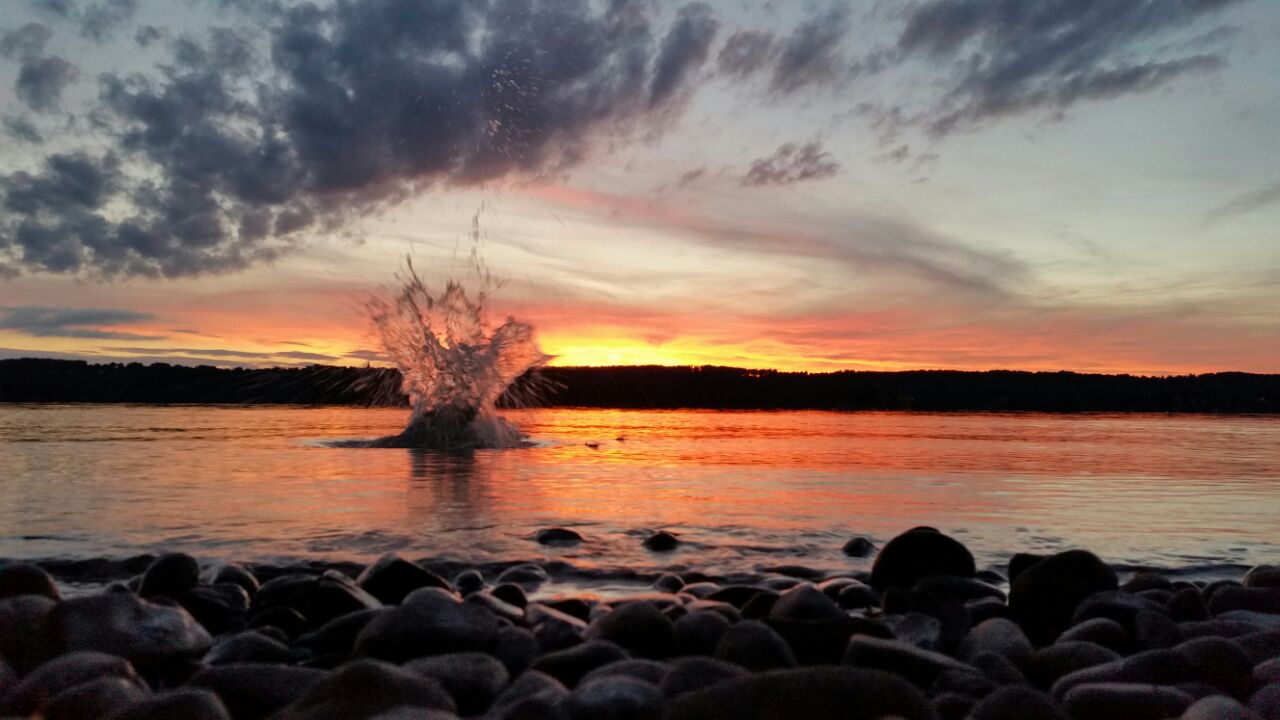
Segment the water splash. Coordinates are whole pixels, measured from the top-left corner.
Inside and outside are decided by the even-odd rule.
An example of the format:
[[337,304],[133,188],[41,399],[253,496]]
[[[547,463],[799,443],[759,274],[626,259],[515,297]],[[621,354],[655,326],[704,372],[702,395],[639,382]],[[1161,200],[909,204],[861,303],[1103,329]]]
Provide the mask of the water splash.
[[[509,317],[496,327],[488,319],[487,306],[492,292],[500,287],[472,250],[472,287],[451,278],[440,291],[433,291],[415,269],[410,258],[399,275],[400,291],[392,298],[374,298],[368,303],[371,317],[386,355],[402,372],[401,390],[409,397],[413,413],[403,433],[376,441],[375,446],[453,449],[518,447],[524,441],[517,427],[496,413],[499,398],[527,403],[531,398],[520,396],[512,385],[529,371],[543,366],[551,358],[539,349],[532,326]],[[523,393],[536,392],[536,383],[523,387]]]

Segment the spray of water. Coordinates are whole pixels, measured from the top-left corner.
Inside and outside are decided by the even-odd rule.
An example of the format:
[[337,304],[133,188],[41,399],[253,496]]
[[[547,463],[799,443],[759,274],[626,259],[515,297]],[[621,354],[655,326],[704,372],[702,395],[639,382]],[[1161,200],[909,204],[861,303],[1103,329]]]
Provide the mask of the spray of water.
[[406,429],[399,435],[380,440],[376,444],[382,446],[449,449],[517,447],[523,442],[519,429],[496,413],[497,403],[506,394],[511,401],[512,385],[529,371],[542,366],[551,358],[538,347],[532,327],[510,317],[496,326],[488,320],[487,306],[492,292],[499,286],[472,250],[472,273],[467,283],[449,279],[441,290],[433,291],[415,269],[410,258],[399,275],[400,289],[392,298],[375,298],[369,302],[370,315],[386,355],[402,371],[402,390],[409,398],[413,411]]

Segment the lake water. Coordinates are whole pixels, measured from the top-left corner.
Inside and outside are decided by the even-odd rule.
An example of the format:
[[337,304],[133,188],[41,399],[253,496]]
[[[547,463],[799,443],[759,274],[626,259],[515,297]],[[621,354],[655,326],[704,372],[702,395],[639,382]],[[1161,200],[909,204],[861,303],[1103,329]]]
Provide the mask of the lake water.
[[[716,573],[753,572],[788,563],[834,572],[866,568],[869,560],[845,558],[839,548],[853,534],[866,534],[879,544],[914,525],[932,525],[963,539],[983,567],[1000,567],[1012,552],[1087,547],[1115,564],[1190,569],[1193,573],[1280,560],[1280,418],[1188,416],[777,412],[656,412],[550,409],[509,412],[536,447],[461,455],[327,446],[327,441],[388,435],[401,429],[407,412],[381,409],[270,407],[24,406],[0,406],[0,558],[119,557],[178,549],[202,558],[281,563],[312,559],[366,561],[391,550],[409,557],[467,561],[561,560],[588,572],[685,567]],[[587,537],[577,548],[543,548],[530,538],[537,529],[570,526]],[[640,541],[657,528],[678,532],[686,544],[665,556],[644,550]]]

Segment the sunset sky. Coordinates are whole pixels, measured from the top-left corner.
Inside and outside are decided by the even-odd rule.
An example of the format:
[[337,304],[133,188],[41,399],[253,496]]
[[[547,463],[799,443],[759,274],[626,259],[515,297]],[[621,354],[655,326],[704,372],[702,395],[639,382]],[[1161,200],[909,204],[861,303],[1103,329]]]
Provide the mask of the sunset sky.
[[1269,0],[908,0],[667,2],[663,0],[375,0],[304,3],[239,0],[5,0],[0,29],[0,355],[250,366],[377,361],[379,349],[363,307],[370,294],[390,287],[407,256],[431,283],[468,275],[473,248],[503,284],[492,310],[530,322],[557,365],[712,364],[806,370],[938,368],[1068,370],[1164,374],[1235,370],[1280,373],[1280,4]]

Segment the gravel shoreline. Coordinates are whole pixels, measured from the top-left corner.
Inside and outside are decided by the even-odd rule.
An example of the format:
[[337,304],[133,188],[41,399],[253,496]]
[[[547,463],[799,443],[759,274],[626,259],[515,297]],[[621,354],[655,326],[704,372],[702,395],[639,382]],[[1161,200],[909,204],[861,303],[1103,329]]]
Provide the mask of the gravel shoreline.
[[[91,560],[0,565],[0,718],[143,720],[302,720],[483,718],[493,720],[867,718],[1009,720],[1214,719],[1249,718],[1280,720],[1280,567],[1260,566],[1233,580],[1205,582],[1141,571],[1121,583],[1115,569],[1084,549],[1047,556],[1014,555],[1004,572],[980,571],[962,542],[929,528],[915,528],[877,548],[855,537],[845,551],[875,556],[871,570],[828,577],[794,566],[751,577],[710,577],[693,572],[657,576],[649,589],[621,598],[556,594],[552,576],[567,573],[565,567],[527,563],[429,568],[391,554],[365,567],[352,564],[282,568],[221,564],[204,566],[183,553],[121,562]],[[53,576],[91,582],[131,576],[90,593],[63,598]],[[665,544],[661,533],[645,543]]]

